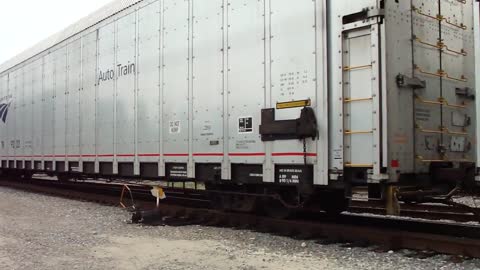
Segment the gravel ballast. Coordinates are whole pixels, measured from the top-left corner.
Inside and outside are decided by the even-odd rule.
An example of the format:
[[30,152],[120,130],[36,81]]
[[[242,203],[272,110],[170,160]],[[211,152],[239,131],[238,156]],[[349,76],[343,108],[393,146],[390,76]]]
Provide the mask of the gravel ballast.
[[373,252],[374,247],[364,248],[343,247],[338,244],[320,245],[312,241],[305,241],[242,230],[196,226],[172,227],[147,227],[127,223],[130,214],[121,209],[97,204],[41,195],[0,187],[0,269],[160,269],[164,270],[187,269],[344,269],[480,269],[480,260],[471,260],[460,263],[452,263],[449,256],[439,255],[423,259],[406,257],[412,251]]

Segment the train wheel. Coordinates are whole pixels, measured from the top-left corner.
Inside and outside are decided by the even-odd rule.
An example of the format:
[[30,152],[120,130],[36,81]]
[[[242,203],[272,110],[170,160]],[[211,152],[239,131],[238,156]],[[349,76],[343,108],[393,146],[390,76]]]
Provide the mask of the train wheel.
[[57,177],[58,181],[63,182],[68,182],[71,178],[66,174],[61,174],[57,175]]
[[[211,191],[209,195],[210,200],[212,207],[218,210],[225,211],[248,212],[254,212],[256,209],[257,201],[257,197],[241,194],[235,194],[231,192],[238,191],[235,186],[224,186],[213,183],[206,183],[205,186],[207,191]],[[239,191],[247,193],[244,189]]]
[[227,210],[226,205],[226,198],[224,198],[224,195],[218,194],[211,194],[210,197],[210,203],[213,208],[217,210],[223,211]]
[[320,203],[321,209],[327,213],[327,215],[333,216],[337,216],[341,214],[342,212],[347,210],[349,205],[350,201],[349,199],[345,197],[345,195],[343,191],[336,191],[334,192],[326,192],[319,195],[321,196]]
[[326,213],[327,215],[332,216],[337,216],[341,214],[343,212],[347,210],[347,206],[343,206],[346,205],[348,205],[348,202],[342,202],[342,205],[332,206],[323,207],[323,209]]
[[7,170],[0,170],[0,179],[6,179],[8,178],[8,174]]
[[226,203],[226,198],[219,192],[220,190],[218,186],[216,184],[212,183],[205,183],[205,189],[208,191],[212,191],[208,196],[212,208],[223,211],[227,209],[225,207]]
[[31,180],[33,175],[31,172],[23,172],[20,177],[23,180]]
[[286,219],[290,218],[295,214],[295,210],[287,207],[280,201],[276,199],[271,198],[267,198],[262,200],[262,206],[263,214],[272,218],[279,219]]
[[255,197],[239,195],[219,194],[213,194],[211,197],[211,203],[214,208],[218,210],[225,211],[248,212],[246,213],[254,212],[256,208],[256,199]]

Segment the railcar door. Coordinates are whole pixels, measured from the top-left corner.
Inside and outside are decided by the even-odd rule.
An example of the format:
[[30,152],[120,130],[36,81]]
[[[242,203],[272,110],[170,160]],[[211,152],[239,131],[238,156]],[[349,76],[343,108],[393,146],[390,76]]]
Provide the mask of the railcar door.
[[359,22],[345,25],[343,35],[343,81],[344,157],[344,167],[351,168],[373,169],[373,175],[380,175],[382,146],[381,103],[381,88],[380,27],[378,19],[371,19],[363,23]]
[[471,1],[448,1],[414,0],[411,7],[412,17],[413,66],[414,76],[425,82],[425,88],[415,90],[414,96],[415,100],[415,142],[416,165],[417,171],[427,172],[432,164],[446,162],[467,162],[472,159],[470,151],[472,140],[468,134],[473,134],[473,126],[470,120],[474,114],[473,87],[473,67],[467,59],[473,55],[473,40],[467,29],[472,25],[467,25],[473,16],[471,8]]

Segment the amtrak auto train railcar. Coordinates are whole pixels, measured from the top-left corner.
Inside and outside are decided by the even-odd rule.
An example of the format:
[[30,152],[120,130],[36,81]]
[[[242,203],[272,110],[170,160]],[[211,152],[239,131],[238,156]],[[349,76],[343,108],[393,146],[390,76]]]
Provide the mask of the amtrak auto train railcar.
[[[477,86],[480,85],[480,28],[480,4],[475,3],[474,12],[474,27],[475,49],[475,83]],[[479,173],[480,171],[479,164],[478,160],[480,156],[480,144],[476,143],[477,149],[477,170],[476,183],[478,187],[480,184],[480,177]],[[477,123],[476,139],[478,143],[480,140],[480,125]],[[476,103],[477,109],[480,105],[480,99],[476,98]],[[477,121],[478,122],[480,118],[478,115],[478,109],[477,111]]]
[[407,182],[411,185],[448,183],[450,179],[470,181],[474,176],[476,155],[475,144],[476,117],[475,102],[473,6],[478,4],[471,0],[234,0],[120,0],[114,2],[2,65],[0,71],[1,168],[4,172],[21,174],[27,177],[34,172],[46,172],[64,177],[77,173],[90,176],[177,180],[195,180],[208,183],[206,188],[241,194],[273,194],[285,204],[296,206],[319,205],[325,208],[344,204],[345,192],[353,184],[370,184],[373,191],[378,184]]

